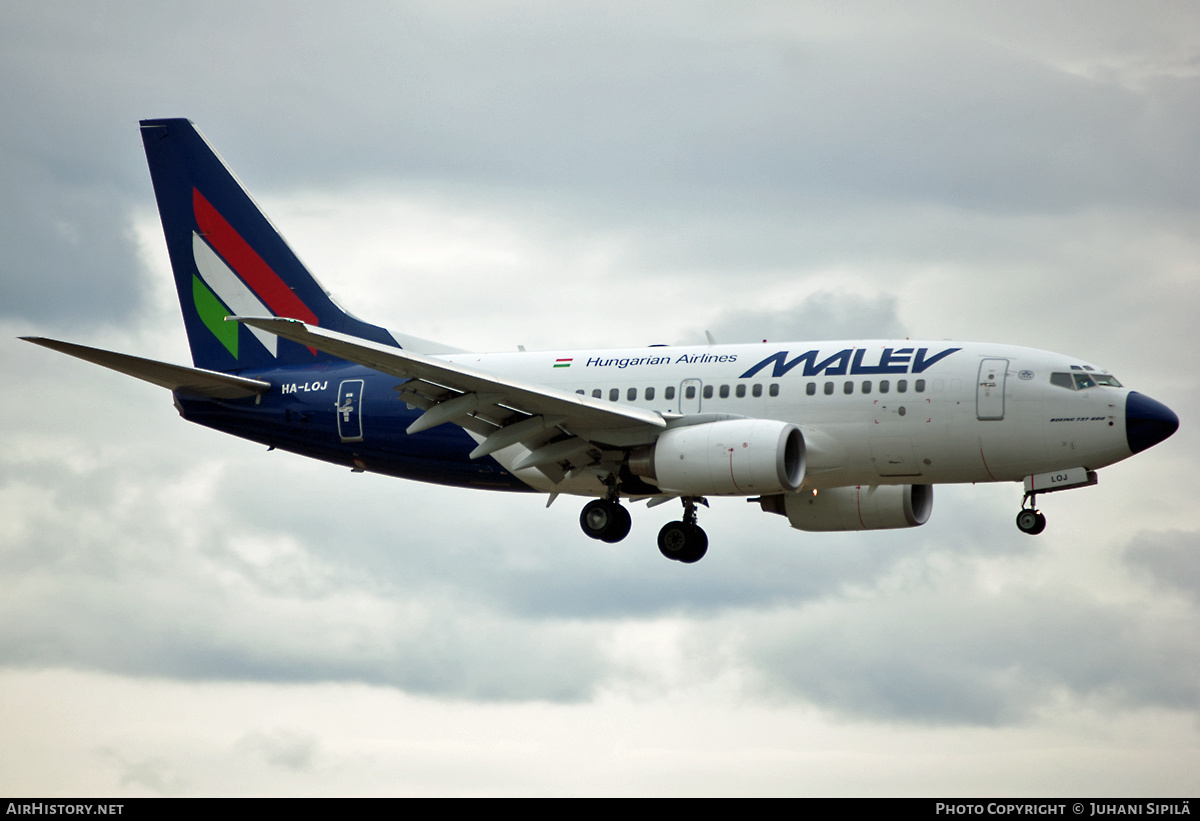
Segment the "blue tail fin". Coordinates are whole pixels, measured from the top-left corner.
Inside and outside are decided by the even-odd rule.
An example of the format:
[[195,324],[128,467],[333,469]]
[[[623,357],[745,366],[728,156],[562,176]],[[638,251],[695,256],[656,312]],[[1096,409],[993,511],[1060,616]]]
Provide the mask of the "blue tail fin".
[[330,361],[334,357],[225,319],[228,315],[288,317],[383,344],[397,345],[396,339],[385,329],[360,321],[339,308],[301,262],[192,123],[185,119],[142,120],[141,131],[195,367],[218,371],[234,371]]

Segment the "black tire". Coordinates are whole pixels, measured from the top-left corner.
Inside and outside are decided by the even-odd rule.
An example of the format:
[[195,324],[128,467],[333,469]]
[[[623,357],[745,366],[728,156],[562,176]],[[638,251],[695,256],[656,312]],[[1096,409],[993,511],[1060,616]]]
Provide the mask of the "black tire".
[[1016,520],[1017,527],[1023,532],[1030,535],[1036,535],[1041,533],[1046,527],[1046,517],[1038,511],[1031,509],[1022,509],[1018,514]]
[[614,543],[626,538],[631,528],[631,517],[627,509],[616,503],[601,499],[597,499],[588,503],[581,512],[580,521],[581,528],[588,537],[610,543]]
[[597,499],[586,504],[580,515],[580,525],[585,535],[593,539],[601,539],[607,528],[611,526],[613,515],[610,503],[605,500]]
[[1041,533],[1045,530],[1047,522],[1045,516],[1040,511],[1036,513],[1037,519],[1037,523],[1035,529],[1031,531],[1031,535],[1037,535]]
[[599,538],[606,543],[615,543],[624,539],[630,531],[632,523],[629,511],[619,504],[614,503],[610,505],[612,514],[609,526]]
[[697,562],[705,556],[708,548],[708,541],[706,533],[703,529],[696,525],[690,525],[689,543],[687,549],[686,555],[679,557],[680,562],[689,564]]
[[666,558],[690,564],[700,560],[707,553],[708,541],[706,533],[698,526],[681,522],[669,522],[659,531],[658,544],[660,551]]
[[658,535],[658,546],[662,555],[671,560],[679,560],[681,556],[686,555],[686,548],[688,541],[688,526],[682,522],[668,522],[660,531]]

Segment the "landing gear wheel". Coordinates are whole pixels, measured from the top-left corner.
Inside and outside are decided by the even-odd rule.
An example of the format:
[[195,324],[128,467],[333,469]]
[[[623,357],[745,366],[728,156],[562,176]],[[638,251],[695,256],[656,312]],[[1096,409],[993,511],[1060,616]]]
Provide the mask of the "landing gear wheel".
[[615,543],[624,539],[630,532],[632,523],[629,511],[624,507],[616,503],[611,503],[614,514],[612,522],[604,534],[600,537],[602,541],[609,543]]
[[691,532],[689,543],[685,551],[685,555],[678,557],[680,562],[689,564],[697,562],[705,556],[708,548],[708,539],[704,530],[696,525],[689,525]]
[[1041,512],[1031,508],[1021,510],[1016,519],[1017,527],[1023,532],[1030,535],[1037,535],[1044,531],[1046,526],[1046,518]]
[[658,542],[660,551],[666,558],[690,564],[700,560],[707,553],[708,541],[707,536],[703,529],[696,525],[683,522],[669,522],[659,531]]
[[658,545],[661,553],[668,559],[676,560],[684,554],[688,539],[688,526],[682,522],[668,522],[660,531],[658,538]]
[[581,528],[588,537],[611,543],[619,542],[627,536],[631,528],[631,516],[625,508],[615,502],[598,499],[586,504],[580,516]]

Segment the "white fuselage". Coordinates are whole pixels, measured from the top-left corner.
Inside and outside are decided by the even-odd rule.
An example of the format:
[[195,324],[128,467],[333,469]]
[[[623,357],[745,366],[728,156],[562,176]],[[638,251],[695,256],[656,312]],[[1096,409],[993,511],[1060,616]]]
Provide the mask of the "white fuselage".
[[[779,420],[796,424],[804,434],[808,455],[806,489],[869,484],[918,484],[1017,481],[1028,475],[1076,467],[1099,468],[1131,456],[1123,424],[1127,388],[1102,384],[1080,389],[1051,381],[1051,374],[1090,374],[1104,382],[1103,371],[1083,361],[1047,351],[1001,344],[899,340],[848,341],[640,348],[636,349],[445,355],[437,358],[486,372],[661,413],[668,418],[714,414]],[[537,470],[521,470],[518,476],[537,490],[595,495],[595,481],[588,478],[551,485]],[[507,468],[527,452],[518,445],[494,454]]]

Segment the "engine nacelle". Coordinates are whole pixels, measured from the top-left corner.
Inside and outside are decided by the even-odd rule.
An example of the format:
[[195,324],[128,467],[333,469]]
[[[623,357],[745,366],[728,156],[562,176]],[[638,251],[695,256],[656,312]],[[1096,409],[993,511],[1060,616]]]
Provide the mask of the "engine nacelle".
[[933,490],[932,485],[872,485],[868,486],[830,488],[796,494],[765,496],[758,501],[764,511],[785,515],[793,528],[808,531],[853,531],[913,527],[925,524],[932,510]]
[[746,495],[794,491],[800,487],[805,477],[806,455],[803,433],[794,425],[775,420],[755,419],[733,419],[672,428],[661,434],[652,447],[631,455],[629,465],[632,472],[655,482],[661,490],[687,495]]

